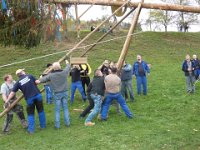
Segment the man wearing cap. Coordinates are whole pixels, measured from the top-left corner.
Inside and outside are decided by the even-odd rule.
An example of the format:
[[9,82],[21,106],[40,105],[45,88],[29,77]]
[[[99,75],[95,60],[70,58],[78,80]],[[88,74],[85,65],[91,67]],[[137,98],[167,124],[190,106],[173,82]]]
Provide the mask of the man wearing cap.
[[141,95],[141,86],[143,86],[143,95],[147,95],[147,81],[146,74],[150,75],[150,69],[148,65],[144,60],[143,62],[141,55],[137,55],[137,60],[133,65],[133,75],[137,76],[136,77],[137,83],[137,94],[140,95]]
[[21,90],[24,95],[27,104],[28,122],[28,133],[32,134],[35,130],[35,123],[34,112],[36,107],[38,113],[40,125],[40,128],[43,129],[46,127],[46,119],[43,106],[42,97],[42,96],[36,84],[35,83],[36,79],[31,75],[26,75],[24,69],[19,69],[16,71],[16,75],[20,78],[19,79],[15,84],[12,90],[12,91],[8,97],[7,101],[11,100],[14,96],[17,91],[20,90]]
[[68,75],[70,70],[70,66],[68,61],[66,59],[66,67],[63,71],[61,68],[61,66],[59,62],[54,62],[52,66],[53,70],[51,73],[44,77],[37,80],[36,81],[37,84],[41,83],[50,82],[52,87],[54,97],[55,105],[55,128],[58,129],[60,128],[60,107],[64,108],[63,109],[65,126],[69,127],[70,125],[70,119],[68,109],[68,103],[67,98],[68,100],[68,88],[67,79],[66,79]]
[[[3,129],[3,133],[8,133],[10,129],[10,125],[13,119],[13,112],[16,113],[17,116],[19,120],[24,128],[27,128],[27,120],[26,122],[23,110],[23,106],[19,104],[17,104],[11,109],[12,110],[7,113],[6,118],[4,122]],[[1,86],[1,90],[2,98],[4,102],[4,107],[6,108],[18,98],[15,96],[9,101],[7,101],[7,99],[15,83],[15,82],[12,77],[12,76],[8,74],[4,76],[4,81],[5,81]]]

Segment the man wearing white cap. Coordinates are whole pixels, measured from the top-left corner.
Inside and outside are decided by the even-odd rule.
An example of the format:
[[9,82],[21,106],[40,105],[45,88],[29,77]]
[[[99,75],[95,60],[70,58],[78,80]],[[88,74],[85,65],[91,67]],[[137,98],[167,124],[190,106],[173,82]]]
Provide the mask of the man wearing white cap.
[[8,97],[7,101],[9,101],[14,96],[16,92],[20,89],[24,95],[27,104],[28,122],[28,131],[30,134],[34,133],[35,129],[35,121],[34,114],[35,108],[37,109],[40,123],[40,128],[42,128],[42,129],[46,127],[46,119],[43,106],[42,97],[42,96],[36,84],[35,83],[36,79],[31,75],[26,75],[24,69],[19,69],[16,71],[16,75],[20,78],[19,79],[15,84],[12,90],[12,91]]

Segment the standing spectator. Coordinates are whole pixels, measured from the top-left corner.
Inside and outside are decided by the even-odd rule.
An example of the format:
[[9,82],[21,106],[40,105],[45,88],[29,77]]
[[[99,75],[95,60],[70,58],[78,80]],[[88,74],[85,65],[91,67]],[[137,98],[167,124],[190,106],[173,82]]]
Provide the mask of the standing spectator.
[[147,72],[149,76],[150,75],[150,71],[149,67],[145,61],[143,61],[141,55],[137,55],[137,61],[134,63],[133,68],[133,75],[137,76],[136,77],[137,83],[137,94],[140,95],[141,95],[141,84],[143,87],[143,95],[147,95],[147,81],[146,74]]
[[[4,122],[3,129],[3,133],[9,133],[10,129],[10,125],[13,119],[13,112],[16,113],[17,116],[20,122],[24,128],[27,128],[28,124],[27,126],[27,120],[26,122],[23,110],[23,106],[19,104],[16,104],[7,114]],[[15,83],[15,82],[12,77],[11,75],[5,75],[4,77],[4,81],[5,81],[1,86],[1,90],[2,98],[4,102],[4,107],[6,108],[11,104],[17,99],[16,95],[14,95],[14,97],[9,101],[7,101],[7,99]]]
[[83,64],[79,65],[79,66],[81,70],[81,80],[85,95],[86,95],[86,94],[85,90],[86,92],[85,87],[86,85],[88,88],[90,81],[90,77],[89,76],[91,73],[91,68],[89,64],[87,63],[88,64]]
[[120,105],[123,110],[128,118],[132,118],[133,116],[128,107],[126,104],[125,100],[122,95],[120,91],[121,84],[121,80],[117,75],[117,68],[113,68],[111,71],[113,72],[109,75],[105,77],[105,81],[106,93],[105,100],[102,106],[101,117],[102,120],[106,120],[107,119],[107,115],[109,110],[109,108],[113,100],[117,100],[117,101]]
[[42,83],[49,82],[51,83],[54,94],[55,106],[55,128],[58,129],[60,128],[60,107],[62,106],[64,114],[64,121],[66,126],[69,127],[70,125],[70,119],[68,109],[68,104],[67,100],[68,98],[68,94],[67,89],[68,91],[67,81],[66,77],[68,76],[70,70],[70,66],[68,61],[66,59],[66,67],[63,71],[61,68],[60,63],[57,62],[53,63],[53,72],[52,72],[46,76],[36,81],[37,84]]
[[43,106],[42,97],[42,96],[36,84],[35,85],[36,78],[31,75],[26,75],[24,69],[18,69],[16,72],[16,74],[19,78],[19,80],[15,83],[11,93],[10,93],[8,97],[7,102],[11,100],[15,95],[15,93],[19,90],[21,90],[24,95],[27,104],[28,122],[28,133],[32,134],[35,130],[35,121],[34,114],[35,108],[37,109],[40,123],[40,128],[43,129],[46,127],[46,119]]
[[83,101],[86,101],[86,95],[85,95],[81,80],[80,73],[81,73],[81,69],[80,69],[79,65],[74,65],[73,64],[72,69],[70,73],[72,79],[71,88],[71,96],[70,103],[72,106],[74,99],[74,97],[77,87],[82,96]]
[[92,126],[96,124],[91,122],[94,117],[100,112],[102,101],[104,96],[105,88],[104,78],[102,73],[101,70],[97,69],[95,72],[94,78],[93,79],[88,88],[88,92],[91,93],[91,97],[94,102],[94,108],[91,113],[90,113],[85,121],[85,126]]
[[132,84],[132,73],[133,75],[132,70],[132,66],[129,64],[125,62],[124,61],[124,66],[122,67],[121,76],[121,82],[122,80],[121,88],[121,92],[123,97],[126,98],[126,95],[125,97],[127,90],[128,89],[130,97],[130,99],[133,103],[134,99],[134,96]]
[[109,66],[110,68],[109,64],[110,64],[108,60],[105,60],[103,63],[98,69],[100,69],[104,76],[109,75]]
[[[44,87],[46,95],[46,103],[48,104],[52,104],[53,95],[51,87],[50,82],[46,82],[44,85]],[[49,68],[52,67],[52,64],[47,64],[47,69],[51,69]],[[42,75],[42,77],[46,76],[47,74],[44,72]]]
[[195,77],[196,79],[200,79],[200,62],[198,58],[197,59],[197,55],[193,55],[194,71]]
[[184,71],[186,78],[186,84],[187,92],[190,93],[194,93],[195,91],[195,84],[194,86],[195,80],[194,69],[195,65],[194,67],[194,63],[192,60],[191,62],[190,55],[186,55],[185,60],[182,65],[182,71]]

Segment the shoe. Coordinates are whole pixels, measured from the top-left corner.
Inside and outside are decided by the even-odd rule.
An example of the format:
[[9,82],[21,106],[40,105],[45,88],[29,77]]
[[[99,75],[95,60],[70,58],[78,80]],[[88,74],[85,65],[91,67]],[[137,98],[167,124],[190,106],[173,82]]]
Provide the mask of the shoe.
[[28,128],[28,124],[26,120],[23,120],[22,123],[22,125],[24,129]]
[[88,122],[84,124],[86,125],[84,126],[94,126],[95,124],[96,123]]
[[28,131],[26,132],[30,135],[34,134],[34,132]]

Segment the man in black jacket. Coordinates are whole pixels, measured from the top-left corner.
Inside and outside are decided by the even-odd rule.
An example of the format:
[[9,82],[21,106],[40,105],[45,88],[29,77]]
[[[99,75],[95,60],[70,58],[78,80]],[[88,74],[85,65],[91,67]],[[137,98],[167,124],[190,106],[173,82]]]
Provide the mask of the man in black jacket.
[[94,78],[93,79],[91,83],[89,84],[88,91],[89,92],[91,97],[94,102],[94,107],[93,111],[89,114],[85,121],[85,126],[92,126],[96,124],[91,122],[94,117],[100,112],[102,101],[105,91],[105,87],[104,78],[102,73],[101,70],[97,69],[95,72]]

